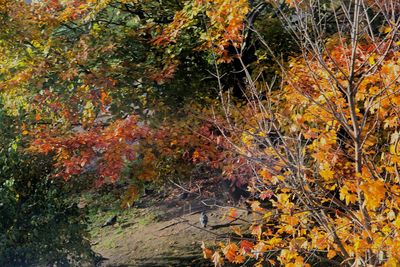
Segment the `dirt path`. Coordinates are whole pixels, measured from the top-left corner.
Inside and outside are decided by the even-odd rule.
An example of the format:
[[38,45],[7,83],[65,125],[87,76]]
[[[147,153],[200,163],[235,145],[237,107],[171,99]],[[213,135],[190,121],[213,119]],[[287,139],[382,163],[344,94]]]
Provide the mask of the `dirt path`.
[[[222,208],[213,208],[205,205],[197,198],[189,198],[182,201],[178,198],[170,200],[149,198],[143,199],[137,207],[119,212],[117,223],[103,228],[98,226],[108,217],[113,215],[109,212],[97,214],[93,223],[96,227],[92,229],[93,249],[107,259],[99,266],[118,267],[131,266],[214,266],[209,260],[204,260],[200,246],[202,241],[209,245],[215,245],[218,241],[226,237],[231,232],[229,222],[224,215],[230,210]],[[199,219],[200,211],[205,211],[209,219],[208,227],[204,229],[200,226]],[[231,224],[238,225],[237,221]],[[238,212],[244,216],[244,212]]]

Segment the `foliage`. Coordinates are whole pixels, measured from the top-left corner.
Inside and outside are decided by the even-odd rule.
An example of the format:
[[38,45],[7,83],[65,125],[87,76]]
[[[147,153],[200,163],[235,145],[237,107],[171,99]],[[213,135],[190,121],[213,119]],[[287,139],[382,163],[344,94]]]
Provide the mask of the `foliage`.
[[[22,109],[27,115],[24,119],[24,134],[28,139],[37,139],[32,142],[31,152],[55,152],[57,163],[56,174],[67,179],[72,175],[90,172],[95,169],[100,169],[98,183],[117,180],[125,166],[134,159],[140,161],[139,153],[147,163],[154,157],[150,152],[135,151],[137,141],[163,135],[163,126],[153,132],[148,129],[148,118],[157,119],[151,114],[165,112],[164,103],[169,106],[169,112],[179,109],[192,97],[201,101],[211,94],[211,89],[204,89],[205,81],[200,80],[207,74],[204,67],[207,63],[200,53],[191,53],[195,45],[188,41],[176,51],[169,51],[149,44],[156,36],[158,27],[169,22],[169,18],[181,7],[174,1],[166,2],[161,6],[154,1],[88,1],[41,1],[26,5],[20,1],[5,1],[10,8],[4,10],[3,25],[9,30],[4,35],[2,44],[1,78],[2,97],[9,113],[18,114]],[[173,73],[175,80],[165,83]],[[191,77],[191,84],[186,82],[187,77]],[[22,33],[16,29],[26,27]],[[155,176],[153,171],[145,175]],[[171,61],[168,53],[175,56]],[[166,60],[176,65],[167,64]],[[98,57],[99,52],[105,56]],[[146,144],[148,148],[154,145]]]
[[185,110],[177,116],[171,116],[165,119],[162,115],[160,121],[154,118],[148,122],[144,120],[139,121],[139,116],[131,116],[114,122],[107,126],[98,125],[83,131],[76,131],[67,136],[49,136],[44,132],[33,141],[28,151],[54,155],[56,170],[54,176],[68,180],[73,177],[79,180],[79,176],[88,175],[95,177],[96,186],[100,186],[106,183],[112,183],[120,179],[131,184],[124,199],[124,205],[128,205],[140,195],[140,190],[144,184],[151,181],[156,182],[161,182],[167,179],[185,178],[189,176],[196,164],[206,164],[209,168],[222,169],[226,160],[226,155],[223,149],[226,145],[217,128],[210,122],[206,122],[206,117],[212,116],[211,111],[196,104],[186,105]]
[[[283,82],[281,90],[277,91],[272,87],[249,78],[247,113],[237,118],[239,112],[227,114],[229,119],[246,122],[232,130],[230,139],[248,162],[248,166],[255,171],[251,190],[259,194],[260,199],[252,203],[253,212],[260,215],[249,230],[255,239],[246,244],[231,242],[220,245],[220,250],[229,262],[245,263],[245,256],[263,262],[288,266],[307,266],[320,259],[332,265],[374,265],[395,266],[399,265],[398,182],[397,152],[399,79],[397,63],[399,59],[398,20],[394,20],[391,13],[374,3],[360,7],[361,1],[350,2],[350,10],[334,7],[348,15],[347,19],[337,15],[336,20],[341,22],[333,35],[327,35],[323,28],[313,25],[313,9],[321,7],[314,1],[290,1],[292,11],[301,22],[287,20],[287,28],[295,30],[294,34],[302,49],[302,56],[291,58],[287,67],[282,65]],[[203,248],[206,255],[219,267],[220,252],[209,251]],[[272,211],[260,207],[260,201],[269,201],[273,207]],[[373,14],[377,20],[367,30],[361,26],[370,23],[369,19]],[[346,29],[352,24],[350,34]]]
[[[39,1],[27,6],[23,1],[2,0],[0,22],[5,31],[0,34],[0,89],[7,113],[20,117],[19,128],[24,139],[30,142],[29,153],[38,152],[54,156],[56,170],[50,174],[69,180],[91,174],[98,185],[124,178],[133,180],[124,199],[124,205],[129,206],[137,197],[143,183],[173,176],[184,176],[199,162],[219,170],[237,186],[247,185],[254,196],[260,198],[250,203],[256,218],[249,231],[253,238],[221,243],[219,249],[212,251],[202,244],[204,255],[220,267],[225,259],[234,263],[244,263],[248,257],[258,262],[291,266],[306,265],[321,258],[333,265],[399,265],[399,154],[398,107],[400,103],[399,84],[399,5],[397,1],[352,0],[334,1],[234,1],[230,0],[156,1],[103,0],[99,1]],[[231,63],[238,77],[242,100],[232,99],[228,75],[220,71],[229,70]],[[19,204],[11,182],[7,182],[5,197],[9,203]],[[53,197],[50,183],[41,176],[37,186]],[[209,67],[215,68],[216,83],[209,83]],[[17,153],[19,139],[12,138],[11,150]],[[268,202],[274,209],[266,210],[260,202]],[[5,171],[15,163],[4,160]]]
[[232,55],[230,55],[228,49],[231,45],[236,48],[240,47],[243,40],[242,32],[246,16],[250,10],[249,3],[245,1],[216,0],[206,1],[198,1],[187,1],[182,10],[175,13],[174,20],[166,27],[162,31],[161,35],[154,40],[153,43],[163,45],[174,44],[174,46],[180,46],[183,38],[181,33],[188,28],[197,28],[198,20],[202,20],[205,28],[197,30],[201,41],[199,49],[211,49],[221,56],[220,62],[228,62],[232,60]]
[[[216,97],[208,78],[203,80],[213,56],[207,49],[215,47],[220,55],[224,54],[224,61],[233,56],[228,51],[230,46],[240,47],[244,19],[249,10],[248,4],[245,0],[234,4],[230,1],[185,1],[182,6],[174,1],[166,1],[162,6],[154,1],[37,1],[28,6],[21,1],[4,1],[8,8],[3,10],[3,25],[7,30],[2,37],[1,78],[2,97],[8,112],[17,115],[21,110],[27,113],[23,126],[24,135],[32,141],[30,152],[54,152],[56,159],[56,175],[66,178],[90,172],[99,174],[98,185],[110,181],[115,181],[132,161],[143,162],[143,174],[137,174],[140,180],[156,179],[157,175],[154,169],[158,164],[156,158],[164,162],[182,163],[182,159],[198,161],[210,157],[211,164],[220,153],[212,142],[202,144],[198,136],[213,134],[211,123],[196,122],[196,115],[185,116],[191,104],[186,100],[206,104],[210,95]],[[164,120],[163,115],[180,109],[186,120],[171,127],[172,118]],[[177,138],[182,127],[186,128],[182,134],[183,138]],[[182,148],[193,141],[192,145],[186,149]],[[219,18],[221,11],[225,14],[223,19]],[[190,132],[193,123],[198,125]],[[201,41],[194,43],[198,36]],[[168,38],[172,34],[176,40]],[[192,82],[187,82],[189,76]]]
[[79,264],[91,264],[94,256],[87,238],[84,213],[66,199],[67,194],[66,190],[60,190],[61,185],[57,182],[48,178],[52,168],[52,161],[50,157],[29,155],[21,151],[22,140],[16,119],[6,115],[2,108],[0,114],[1,131],[0,136],[1,147],[0,156],[0,215],[2,219],[0,225],[0,265],[5,266],[26,266],[55,264],[59,266],[67,266]]

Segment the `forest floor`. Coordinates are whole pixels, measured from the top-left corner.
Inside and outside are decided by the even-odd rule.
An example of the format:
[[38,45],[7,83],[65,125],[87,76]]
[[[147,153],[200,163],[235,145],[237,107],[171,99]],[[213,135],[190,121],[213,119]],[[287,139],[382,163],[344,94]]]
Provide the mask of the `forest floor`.
[[[220,240],[227,241],[227,238],[232,237],[231,225],[244,229],[248,229],[246,209],[236,209],[238,217],[234,221],[226,215],[231,211],[230,202],[220,187],[215,188],[208,192],[184,194],[183,190],[173,186],[161,192],[153,193],[143,197],[128,209],[121,209],[117,207],[118,201],[113,200],[112,195],[108,200],[109,206],[93,209],[90,218],[91,224],[90,231],[93,250],[105,258],[99,266],[119,267],[128,266],[150,266],[154,267],[161,266],[213,266],[210,260],[204,260],[201,245],[203,240],[207,246],[216,246]],[[201,211],[206,211],[209,221],[207,228],[202,228],[199,221]],[[117,214],[117,222],[111,226],[101,227],[104,221]],[[94,197],[90,200],[92,204],[108,202],[104,199]],[[219,193],[211,197],[209,193],[213,191]]]

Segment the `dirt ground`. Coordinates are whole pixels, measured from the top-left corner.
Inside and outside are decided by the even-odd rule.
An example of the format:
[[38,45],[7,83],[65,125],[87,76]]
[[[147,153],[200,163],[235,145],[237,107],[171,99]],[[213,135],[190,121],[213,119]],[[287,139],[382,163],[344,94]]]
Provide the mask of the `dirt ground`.
[[[129,209],[116,212],[112,210],[97,213],[93,217],[92,239],[93,249],[104,257],[99,266],[119,267],[126,266],[208,266],[214,266],[210,261],[203,258],[200,242],[204,241],[207,246],[215,246],[220,241],[226,241],[232,233],[231,226],[246,228],[246,210],[236,209],[240,219],[233,221],[226,217],[230,210],[229,201],[223,203],[221,195],[217,198],[206,198],[198,194],[182,195],[182,191],[176,190],[167,196],[150,195],[143,198]],[[202,228],[199,221],[200,213],[206,211],[209,221],[207,228]],[[102,223],[109,217],[117,214],[117,223],[111,226],[101,227]]]

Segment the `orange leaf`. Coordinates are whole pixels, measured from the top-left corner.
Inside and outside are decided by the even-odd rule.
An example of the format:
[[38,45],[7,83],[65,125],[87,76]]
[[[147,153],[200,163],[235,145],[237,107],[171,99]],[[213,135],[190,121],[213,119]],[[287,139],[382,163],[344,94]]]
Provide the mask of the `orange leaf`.
[[258,201],[253,201],[253,203],[251,205],[252,210],[256,212],[262,212],[265,210],[259,206],[262,204]]
[[262,228],[261,225],[253,225],[250,227],[251,233],[251,234],[257,236],[258,239],[262,238],[261,237],[262,232]]
[[236,264],[240,264],[244,262],[245,260],[244,256],[242,255],[236,255],[235,259],[232,261],[232,262]]
[[229,262],[233,262],[235,259],[237,254],[238,248],[238,247],[235,243],[231,243],[229,244],[222,249],[224,250],[222,250],[225,256]]
[[268,180],[270,180],[272,178],[272,174],[268,171],[264,169],[263,169],[259,171],[260,176],[265,179]]
[[334,258],[336,255],[336,251],[334,250],[329,250],[327,254],[327,258],[330,259]]
[[254,248],[254,244],[251,242],[246,240],[242,240],[240,243],[241,251],[242,249],[245,253],[250,254],[253,248]]
[[213,253],[211,252],[213,251],[207,248],[206,247],[204,242],[202,240],[202,244],[201,246],[203,253],[203,257],[206,259],[211,259]]
[[366,206],[371,209],[374,209],[380,206],[381,202],[385,197],[385,191],[386,193],[385,187],[385,183],[382,181],[378,180],[376,181],[366,182],[360,186],[361,189],[364,193]]

